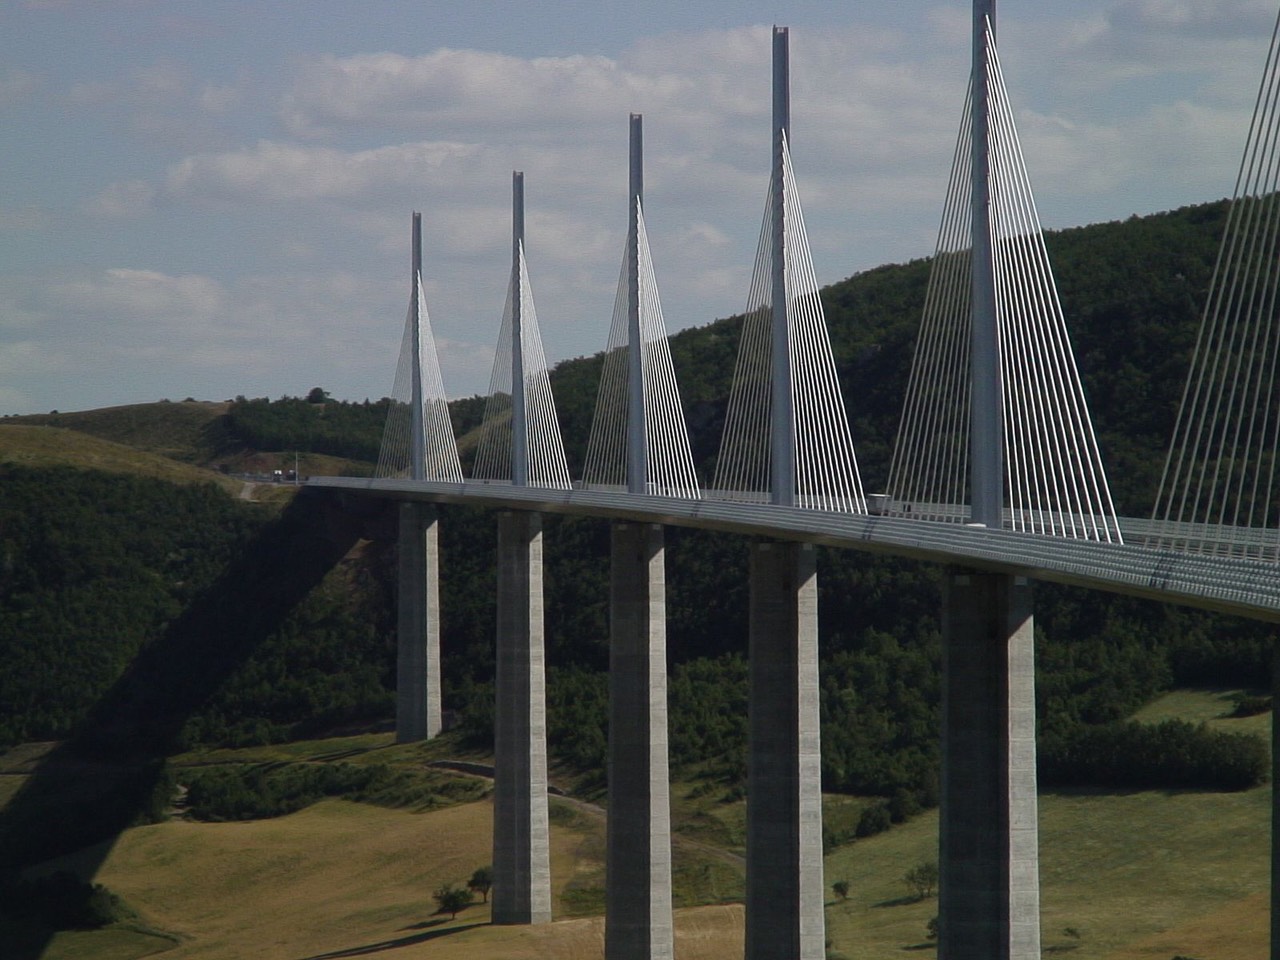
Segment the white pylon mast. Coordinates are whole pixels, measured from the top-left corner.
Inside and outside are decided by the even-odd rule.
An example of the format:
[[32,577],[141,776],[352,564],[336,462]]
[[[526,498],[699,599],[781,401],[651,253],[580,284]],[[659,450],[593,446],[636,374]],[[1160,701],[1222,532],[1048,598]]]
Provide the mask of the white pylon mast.
[[512,379],[511,386],[512,447],[511,478],[513,486],[528,486],[529,472],[528,422],[525,383],[522,312],[523,302],[524,186],[522,172],[516,170],[513,175],[512,297],[511,348]]
[[421,362],[422,348],[421,309],[420,289],[422,268],[421,229],[421,214],[415,211],[412,215],[411,264],[411,326],[411,414],[410,477],[414,480],[426,480],[425,465],[426,460],[425,439],[423,375]]
[[643,207],[642,116],[631,113],[629,133],[629,213],[626,256],[627,270],[628,373],[627,464],[627,488],[629,493],[640,494],[647,492],[648,459],[643,358],[644,346],[641,326],[639,222]]
[[771,457],[770,487],[772,503],[790,506],[795,505],[796,444],[788,318],[786,243],[785,151],[789,149],[790,121],[788,28],[775,26],[773,33],[773,109],[772,236],[771,415],[770,445]]
[[995,30],[995,0],[973,0],[972,127],[971,142],[972,252],[970,444],[971,521],[997,530],[1002,527],[1004,490],[1002,396],[991,223],[989,45]]

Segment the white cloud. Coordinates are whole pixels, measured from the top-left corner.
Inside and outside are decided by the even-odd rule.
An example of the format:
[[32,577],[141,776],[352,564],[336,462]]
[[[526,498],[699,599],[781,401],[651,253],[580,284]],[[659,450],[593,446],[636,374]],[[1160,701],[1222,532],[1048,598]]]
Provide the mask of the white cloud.
[[[646,217],[665,310],[673,330],[736,312],[743,306],[768,178],[770,28],[753,26],[642,38],[608,56],[529,57],[452,47],[424,53],[280,54],[283,79],[265,61],[232,76],[194,61],[137,61],[58,83],[82,107],[74,120],[124,160],[80,175],[82,206],[96,214],[77,241],[100,257],[83,276],[46,283],[24,316],[97,372],[147,362],[154,374],[229,384],[210,393],[281,393],[321,384],[339,395],[373,395],[388,388],[403,317],[409,210],[423,211],[430,307],[452,393],[484,389],[505,288],[510,252],[510,170],[525,170],[531,273],[550,359],[588,353],[604,346],[624,232],[627,113],[645,114]],[[1101,0],[1065,5],[1036,0],[1034,17],[1002,9],[1001,54],[1034,187],[1047,223],[1069,225],[1213,199],[1230,188],[1273,12],[1254,0]],[[791,35],[793,153],[820,283],[878,264],[926,255],[933,248],[967,80],[969,15],[963,3],[930,4],[903,30],[868,22]],[[46,228],[37,203],[0,210],[0,229]],[[91,350],[71,335],[75,328],[112,345]],[[187,242],[193,207],[201,218],[198,241]],[[164,388],[172,396],[198,393],[195,385]],[[130,270],[108,259],[128,249]],[[356,34],[341,49],[368,50]]]
[[89,202],[87,208],[90,213],[98,216],[110,218],[135,218],[149,212],[156,195],[156,189],[148,182],[136,179],[110,184]]
[[162,61],[137,68],[132,75],[132,85],[138,97],[161,102],[170,102],[186,98],[190,82],[189,74],[187,70],[171,62]]
[[1274,4],[1267,0],[1207,0],[1119,0],[1108,17],[1116,28],[1144,34],[1178,35],[1199,41],[1207,39],[1254,37],[1261,31],[1268,31],[1275,22]]
[[[382,395],[390,390],[400,333],[395,315],[402,312],[398,297],[380,282],[348,271],[250,276],[230,283],[200,274],[173,275],[154,270],[112,269],[36,280],[0,278],[0,374],[16,395],[76,397],[85,379],[96,383],[101,404],[190,395],[217,397],[225,394],[270,395],[304,392],[319,381],[342,396]],[[66,409],[74,404],[68,399],[53,403]],[[340,358],[341,374],[335,374],[334,358]]]
[[327,135],[337,128],[405,130],[444,124],[458,130],[503,121],[523,128],[574,125],[625,110],[638,91],[651,85],[649,78],[622,70],[609,58],[579,56],[525,59],[484,51],[443,49],[415,58],[387,52],[342,58],[326,56],[308,65],[281,104],[281,115],[289,131],[300,136]]
[[111,268],[95,275],[73,278],[53,287],[51,291],[54,303],[84,314],[106,314],[145,324],[164,322],[176,317],[195,317],[208,319],[220,313],[225,295],[220,285],[208,277],[196,275],[171,276],[157,271],[126,268]]
[[468,160],[478,155],[480,149],[467,144],[443,142],[406,144],[356,151],[350,151],[261,140],[253,148],[191,156],[170,167],[164,188],[168,196],[276,202],[281,201],[349,199],[384,192],[387,188],[409,186],[425,176],[449,166],[459,176],[465,175]]
[[226,114],[234,107],[243,101],[244,91],[237,85],[206,85],[202,90],[199,96],[199,103],[208,112],[214,114]]

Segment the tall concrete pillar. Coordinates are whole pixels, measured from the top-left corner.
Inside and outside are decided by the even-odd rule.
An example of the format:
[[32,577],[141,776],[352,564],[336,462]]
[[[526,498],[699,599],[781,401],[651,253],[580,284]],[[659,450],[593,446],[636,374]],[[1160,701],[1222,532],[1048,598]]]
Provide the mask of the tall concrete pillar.
[[945,579],[943,609],[943,766],[940,832],[939,956],[941,960],[1040,960],[1040,946],[1033,624],[1031,588],[1026,578],[951,568]]
[[825,955],[824,899],[820,762],[816,549],[810,544],[759,542],[752,544],[750,570],[750,693],[747,834],[746,960],[821,960]]
[[659,525],[619,523],[612,526],[610,689],[605,960],[672,960],[674,953],[671,877],[670,793],[668,764],[664,546],[664,529]]
[[399,507],[398,576],[398,621],[396,737],[398,742],[412,742],[435,737],[441,730],[440,615],[437,511],[434,505],[415,502],[402,502]]
[[1274,644],[1273,650],[1271,686],[1272,704],[1272,743],[1271,778],[1272,786],[1271,835],[1270,920],[1270,960],[1280,960],[1280,746],[1280,716],[1280,666],[1280,644]]
[[607,876],[604,922],[604,960],[669,960],[676,953],[671,911],[671,793],[667,764],[667,603],[662,527],[648,524],[613,524],[609,622],[609,805]]
[[495,727],[494,827],[492,917],[495,924],[533,924],[551,921],[551,898],[547,791],[544,637],[541,517],[534,513],[502,513],[498,521],[497,660]]

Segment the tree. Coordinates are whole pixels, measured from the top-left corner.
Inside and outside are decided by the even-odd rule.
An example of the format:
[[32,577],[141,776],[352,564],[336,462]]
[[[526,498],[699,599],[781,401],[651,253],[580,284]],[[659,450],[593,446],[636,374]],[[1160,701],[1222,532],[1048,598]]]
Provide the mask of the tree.
[[847,880],[842,879],[834,882],[832,886],[834,893],[842,900],[847,900],[849,893],[850,885]]
[[450,919],[455,919],[458,913],[471,903],[471,892],[466,889],[448,884],[435,891],[433,895],[438,907],[438,913],[450,913]]
[[313,404],[321,404],[326,402],[329,398],[329,394],[318,385],[310,390],[306,398],[307,402]]
[[904,877],[904,881],[918,901],[933,896],[936,890],[939,878],[939,869],[936,861],[924,861],[907,871]]
[[492,886],[492,867],[488,865],[475,869],[467,884],[468,889],[482,894],[483,902],[487,903],[487,896]]

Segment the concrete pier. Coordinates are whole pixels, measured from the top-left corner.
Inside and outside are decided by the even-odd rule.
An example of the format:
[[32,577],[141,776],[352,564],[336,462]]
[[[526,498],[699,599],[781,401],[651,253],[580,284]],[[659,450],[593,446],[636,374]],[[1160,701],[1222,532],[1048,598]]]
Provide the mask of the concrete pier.
[[825,955],[825,938],[820,759],[816,551],[811,544],[757,542],[751,546],[750,583],[750,694],[747,837],[746,960],[821,960]]
[[[1273,747],[1271,757],[1271,776],[1272,790],[1271,823],[1270,941],[1269,960],[1280,960],[1280,786],[1280,749]],[[1271,696],[1273,705],[1272,714],[1272,745],[1280,744],[1280,711],[1273,706],[1280,703],[1280,644],[1273,644],[1272,656]]]
[[612,526],[609,767],[608,772],[607,877],[605,940],[605,960],[670,960],[674,956],[671,875],[670,795],[668,764],[664,530],[659,525],[619,523]]
[[940,831],[939,960],[1040,960],[1040,944],[1032,590],[1026,578],[952,568],[946,575],[943,604],[943,766]]
[[497,656],[495,732],[494,829],[492,915],[494,924],[533,924],[551,921],[551,899],[547,789],[543,591],[541,517],[536,513],[502,513],[498,519]]
[[401,743],[418,741],[436,736],[441,728],[439,561],[437,511],[434,505],[418,502],[403,502],[399,505],[396,739]]

